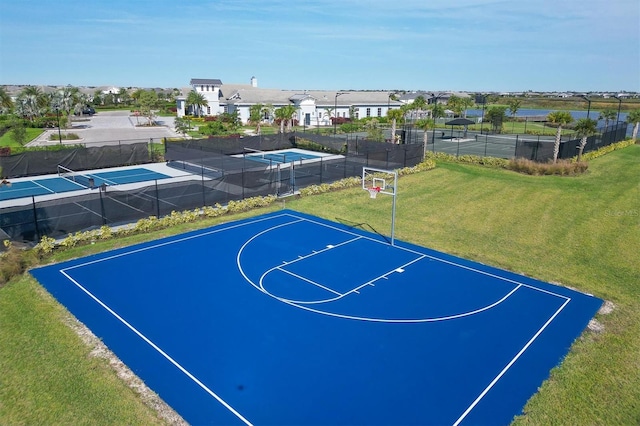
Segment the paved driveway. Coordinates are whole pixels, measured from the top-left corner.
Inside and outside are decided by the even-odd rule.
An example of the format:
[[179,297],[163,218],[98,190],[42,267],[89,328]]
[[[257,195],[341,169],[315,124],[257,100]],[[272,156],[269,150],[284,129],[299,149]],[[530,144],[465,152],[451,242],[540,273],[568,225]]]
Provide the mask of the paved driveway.
[[[80,136],[79,140],[63,141],[64,144],[85,144],[89,146],[111,145],[122,143],[132,143],[151,140],[157,142],[166,137],[177,137],[182,136],[174,131],[174,117],[157,117],[155,127],[148,127],[140,126],[147,122],[146,118],[133,116],[129,111],[109,111],[105,112],[99,112],[92,116],[74,118],[72,129],[62,129],[62,133],[74,133]],[[46,131],[36,139],[26,146],[41,146],[59,143],[57,137],[58,129],[52,129]],[[53,134],[53,140],[49,139]]]

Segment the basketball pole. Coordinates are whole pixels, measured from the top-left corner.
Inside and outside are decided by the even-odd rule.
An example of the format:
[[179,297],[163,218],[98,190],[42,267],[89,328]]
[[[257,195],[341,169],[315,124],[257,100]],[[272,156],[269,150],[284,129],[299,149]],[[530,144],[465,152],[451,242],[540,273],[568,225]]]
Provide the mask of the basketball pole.
[[396,208],[397,186],[397,176],[396,178],[395,186],[393,193],[392,209],[391,230],[391,246],[392,246],[396,245],[394,244],[395,238],[394,239],[395,232],[395,222]]
[[[395,227],[396,205],[397,192],[398,180],[398,174],[397,170],[386,170],[369,167],[364,166],[362,170],[362,185],[363,189],[368,189],[366,185],[366,179],[367,171],[375,172],[386,173],[393,176],[393,192],[388,192],[382,191],[383,194],[392,195],[393,199],[392,201],[391,234],[391,240],[390,245],[393,246],[395,245]],[[380,192],[380,188],[378,188],[378,192]]]

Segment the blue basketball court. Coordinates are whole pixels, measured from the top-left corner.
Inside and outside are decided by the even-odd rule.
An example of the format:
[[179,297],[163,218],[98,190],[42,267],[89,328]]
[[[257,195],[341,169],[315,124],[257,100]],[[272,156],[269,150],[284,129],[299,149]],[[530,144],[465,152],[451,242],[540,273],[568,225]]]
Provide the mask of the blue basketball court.
[[352,227],[289,210],[282,211],[32,270],[36,279],[190,424],[242,424],[341,425],[508,424],[558,364],[601,305],[601,300],[578,292],[404,242],[389,244],[386,238]]
[[0,185],[0,201],[12,199],[82,190],[89,188],[88,178],[93,179],[94,187],[98,187],[103,184],[108,185],[115,185],[148,181],[152,180],[169,178],[170,176],[144,168],[133,168],[133,169],[99,172],[85,172],[74,174],[70,174],[68,178],[62,177],[50,177],[13,182],[9,185]]

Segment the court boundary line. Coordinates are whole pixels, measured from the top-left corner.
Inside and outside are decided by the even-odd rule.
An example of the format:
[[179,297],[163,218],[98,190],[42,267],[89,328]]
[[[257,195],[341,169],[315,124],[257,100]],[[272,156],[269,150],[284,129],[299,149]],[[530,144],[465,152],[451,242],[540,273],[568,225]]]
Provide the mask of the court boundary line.
[[[424,253],[421,253],[406,247],[396,245],[393,247],[424,256],[433,260],[437,261],[474,272],[514,284],[523,286],[555,296],[566,299],[566,296],[533,286],[533,285],[528,284],[495,274],[448,260]],[[360,235],[359,234],[341,229],[332,225],[327,224],[304,218],[300,218],[297,216],[293,215],[291,216],[323,226],[356,235]],[[388,243],[377,239],[365,236],[361,237],[378,243],[388,245]],[[485,266],[489,267],[491,266],[485,265]]]
[[219,402],[223,406],[247,425],[252,426],[252,423],[249,421],[229,404],[209,388],[189,371],[185,368],[157,345],[143,334],[100,299],[88,290],[72,277],[63,269],[59,272],[101,306],[109,313],[150,346],[163,357],[178,369],[207,393]]
[[[215,229],[200,233],[192,234],[188,236],[159,243],[101,258],[60,269],[59,272],[122,323],[142,339],[166,359],[247,425],[251,425],[251,423],[176,361],[167,354],[159,347],[69,275],[66,271],[157,248],[202,237],[245,226],[284,217],[292,217],[293,221],[277,225],[284,226],[301,222],[308,222],[331,228],[366,239],[383,244],[384,242],[313,220],[288,213],[285,213],[242,222],[231,226],[217,225]],[[565,299],[564,303],[556,310],[502,370],[491,381],[455,422],[454,426],[459,425],[495,385],[508,371],[562,311],[572,299],[570,297],[559,294],[527,284],[519,282],[474,268],[412,250],[406,247],[396,246],[396,248],[420,254],[428,258],[506,281],[519,284],[511,293],[523,287]],[[247,279],[242,270],[242,275]]]
[[[567,300],[566,296],[561,295],[500,276],[425,254],[418,251],[395,245],[392,247],[417,255],[419,259],[414,259],[410,264],[425,258],[440,260],[445,263],[479,273],[508,282],[516,286],[498,300],[490,304],[469,312],[442,317],[415,319],[391,319],[360,317],[315,309],[306,305],[319,304],[317,303],[302,303],[277,296],[266,290],[262,284],[263,277],[268,273],[283,266],[279,264],[267,270],[261,277],[259,286],[255,283],[245,274],[240,257],[245,247],[256,238],[278,228],[304,222],[311,223],[337,230],[338,232],[356,236],[357,238],[347,240],[339,244],[316,251],[306,256],[302,256],[298,259],[305,259],[330,249],[362,239],[388,245],[388,243],[349,231],[294,215],[288,215],[297,220],[279,224],[263,230],[250,237],[240,248],[236,257],[236,262],[241,275],[255,288],[275,299],[292,306],[318,314],[344,319],[388,323],[419,323],[444,321],[474,315],[494,307],[502,303],[522,287],[549,294]],[[360,289],[369,284],[385,277],[398,270],[394,269],[384,276],[380,276],[357,288]],[[333,300],[336,300],[344,296],[339,296]],[[330,302],[330,299],[323,302]]]
[[486,387],[472,403],[453,424],[453,426],[459,425],[484,397],[507,372],[512,366],[524,353],[547,327],[567,305],[572,300],[568,297],[565,301],[534,335],[514,357]]

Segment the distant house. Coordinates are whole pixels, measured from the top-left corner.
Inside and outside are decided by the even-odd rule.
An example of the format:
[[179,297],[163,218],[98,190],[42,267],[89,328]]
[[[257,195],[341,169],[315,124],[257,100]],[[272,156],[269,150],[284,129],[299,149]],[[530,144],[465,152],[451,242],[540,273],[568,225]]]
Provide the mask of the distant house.
[[[250,84],[223,84],[219,79],[192,79],[190,88],[183,90],[183,95],[177,97],[177,113],[179,117],[191,113],[186,102],[189,90],[194,90],[204,95],[209,105],[204,111],[204,115],[215,116],[224,113],[237,113],[242,123],[247,125],[250,114],[250,108],[255,104],[270,105],[275,109],[288,105],[293,105],[296,109],[295,119],[302,125],[317,126],[326,126],[332,124],[331,117],[340,117],[357,119],[367,117],[385,117],[390,109],[400,108],[401,102],[390,99],[388,91],[351,91],[347,92],[306,90],[296,91],[259,88],[255,77],[251,77]],[[264,121],[269,121],[273,117],[264,117]]]

